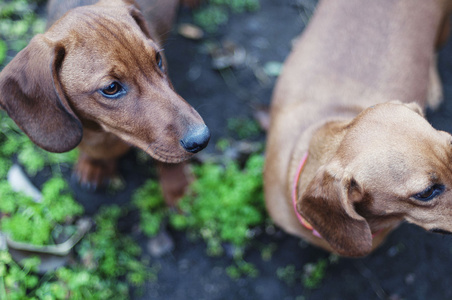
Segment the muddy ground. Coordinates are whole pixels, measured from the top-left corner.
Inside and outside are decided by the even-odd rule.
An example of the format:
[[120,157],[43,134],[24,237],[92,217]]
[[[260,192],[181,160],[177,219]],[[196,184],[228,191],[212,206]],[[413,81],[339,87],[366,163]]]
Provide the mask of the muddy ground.
[[[217,258],[207,256],[203,241],[191,242],[184,233],[169,231],[175,242],[174,250],[160,258],[152,259],[153,263],[159,263],[161,267],[157,281],[147,283],[141,295],[136,295],[133,299],[197,299],[217,300],[222,299],[435,299],[452,299],[452,238],[426,232],[412,225],[405,224],[391,234],[383,246],[368,257],[360,259],[341,259],[327,268],[325,277],[319,288],[311,290],[303,287],[298,276],[293,284],[277,279],[277,268],[293,265],[298,272],[302,272],[304,265],[328,258],[328,254],[280,231],[262,233],[257,239],[257,244],[277,246],[270,260],[262,260],[260,247],[253,247],[246,252],[246,260],[255,264],[260,274],[255,278],[243,278],[236,280],[229,278],[224,269],[233,262],[228,256]],[[172,80],[177,91],[197,109],[211,129],[212,140],[205,153],[216,153],[215,143],[223,137],[236,137],[227,125],[227,120],[231,118],[251,118],[256,107],[269,104],[275,79],[262,71],[268,62],[282,62],[290,51],[292,40],[301,33],[316,4],[315,0],[261,0],[261,8],[258,12],[231,15],[228,25],[221,28],[219,32],[197,41],[187,39],[174,32],[165,48]],[[452,98],[452,42],[441,51],[439,59],[440,72],[443,79],[446,102],[435,112],[429,112],[428,117],[435,127],[452,132]],[[212,58],[205,43],[216,44],[233,43],[240,52],[242,47],[246,56],[233,68],[220,72],[212,68]],[[127,199],[125,195],[143,182],[143,177],[133,165],[136,160],[126,158],[122,164],[129,187],[116,199]],[[87,194],[78,190],[78,199],[84,199],[94,211],[97,206],[112,199],[100,194]],[[178,23],[191,22],[191,13],[182,9]],[[147,241],[142,239],[144,249]]]

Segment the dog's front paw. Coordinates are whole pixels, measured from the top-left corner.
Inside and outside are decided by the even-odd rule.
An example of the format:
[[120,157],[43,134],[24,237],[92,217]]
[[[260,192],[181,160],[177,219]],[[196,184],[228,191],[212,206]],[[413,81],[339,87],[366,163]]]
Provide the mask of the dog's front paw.
[[93,191],[102,188],[106,187],[119,180],[120,180],[117,171],[117,164],[116,160],[111,159],[107,160],[99,159],[94,159],[84,154],[80,154],[78,161],[75,167],[73,172],[73,176],[83,189]]
[[193,179],[193,176],[190,171],[186,163],[170,164],[162,163],[158,163],[159,175],[159,180],[162,191],[163,196],[167,205],[170,206],[175,206],[180,198],[184,195],[188,186]]

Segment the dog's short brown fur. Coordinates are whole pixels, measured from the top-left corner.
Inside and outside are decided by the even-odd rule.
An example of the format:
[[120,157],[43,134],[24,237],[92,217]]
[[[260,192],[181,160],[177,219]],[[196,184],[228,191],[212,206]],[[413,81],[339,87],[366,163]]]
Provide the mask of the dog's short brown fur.
[[38,35],[0,72],[0,105],[37,145],[51,152],[64,152],[79,146],[80,155],[75,172],[81,183],[87,186],[99,186],[116,174],[116,160],[128,151],[131,145],[141,148],[157,160],[167,164],[160,165],[161,181],[167,202],[172,203],[182,194],[187,182],[182,162],[207,145],[210,135],[201,117],[190,105],[175,92],[168,77],[162,46],[165,37],[170,31],[172,20],[179,4],[178,0],[143,0],[136,3],[131,0],[105,0],[99,1],[51,0],[49,4],[49,28],[45,34]]
[[[431,92],[440,86],[433,64],[435,44],[443,43],[448,32],[447,21],[451,6],[450,1],[437,0],[431,1],[389,0],[374,1],[352,0],[323,0],[285,63],[273,95],[265,168],[265,194],[267,208],[274,222],[288,232],[301,237],[315,245],[344,256],[362,256],[368,254],[383,241],[387,234],[405,220],[432,231],[452,232],[452,138],[450,134],[435,130],[425,119],[422,112],[428,101],[432,106],[440,94]],[[297,169],[302,157],[307,150],[308,158],[297,185],[296,209],[300,215],[312,225],[315,231],[310,230],[301,225],[293,207],[291,195]]]

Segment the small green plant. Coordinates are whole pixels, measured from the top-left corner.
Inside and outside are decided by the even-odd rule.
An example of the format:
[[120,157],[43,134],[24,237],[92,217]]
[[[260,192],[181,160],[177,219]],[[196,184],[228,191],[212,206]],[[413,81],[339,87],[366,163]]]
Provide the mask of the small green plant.
[[61,231],[61,226],[72,223],[73,219],[83,213],[83,209],[73,198],[68,192],[68,188],[66,182],[61,178],[55,177],[46,182],[43,187],[42,194],[43,197],[41,202],[35,202],[31,198],[12,191],[7,182],[0,182],[0,211],[3,215],[0,220],[0,229],[10,235],[13,240],[21,242],[26,242],[37,245],[53,244],[56,237],[53,233]]
[[303,271],[302,282],[305,287],[309,289],[315,289],[319,287],[324,278],[326,274],[326,270],[328,266],[328,260],[326,259],[319,259],[316,264],[312,263],[309,263],[304,266]]
[[256,267],[252,264],[243,260],[244,259],[235,259],[235,265],[232,265],[226,268],[226,272],[229,276],[230,278],[234,279],[238,279],[243,276],[256,277],[258,276],[259,272]]
[[[214,256],[223,254],[223,243],[227,242],[232,244],[234,260],[234,265],[227,267],[226,272],[232,278],[236,279],[242,276],[257,277],[258,271],[254,265],[245,261],[243,257],[243,248],[250,238],[249,231],[252,226],[256,226],[264,219],[263,212],[262,196],[259,191],[261,184],[262,156],[257,155],[248,162],[244,170],[239,170],[236,164],[231,163],[224,167],[218,165],[208,164],[198,167],[195,172],[198,178],[192,186],[193,192],[181,201],[179,208],[183,209],[182,213],[170,211],[164,202],[159,184],[151,179],[133,193],[133,202],[140,210],[140,227],[147,236],[155,236],[160,228],[163,219],[169,216],[171,226],[177,229],[189,229],[192,235],[199,235],[207,242],[207,253]],[[222,189],[224,181],[228,182],[229,188]],[[238,199],[232,200],[227,198],[236,196],[240,195]],[[215,210],[222,211],[219,216],[215,216]],[[244,186],[239,186],[235,179],[242,182]],[[209,186],[204,186],[205,182],[210,182]],[[218,205],[224,207],[217,209]],[[194,202],[198,203],[193,207]]]
[[[109,299],[116,293],[124,296],[129,292],[127,283],[134,286],[140,286],[147,280],[156,279],[158,267],[147,268],[149,261],[140,261],[141,248],[128,236],[120,233],[117,228],[117,222],[124,212],[117,206],[111,206],[109,207],[104,207],[96,217],[96,230],[85,237],[77,248],[77,252],[84,264],[83,265],[87,270],[96,274],[110,285],[118,285],[118,290],[112,289],[113,294],[108,297],[98,299]],[[122,277],[125,277],[126,283],[122,283],[118,280]]]
[[5,42],[2,40],[0,40],[0,63],[4,61],[6,57],[8,48],[6,42]]
[[112,299],[127,299],[130,295],[130,286],[140,287],[146,280],[155,280],[157,276],[158,266],[148,267],[149,261],[139,259],[141,248],[129,237],[120,233],[117,229],[117,223],[122,214],[121,208],[115,206],[103,208],[96,218],[97,231],[89,233],[76,249],[77,259],[72,265],[48,272],[44,276],[40,277],[35,273],[40,262],[39,258],[34,257],[21,262],[21,266],[14,262],[7,251],[0,251],[0,299],[91,299],[95,300]]
[[212,33],[217,31],[219,26],[223,25],[227,23],[229,18],[229,12],[231,11],[234,13],[242,13],[246,11],[255,11],[259,9],[260,5],[259,0],[209,0],[207,4],[199,9],[196,10],[193,14],[194,22],[208,32]]
[[10,300],[21,299],[27,299],[27,291],[34,289],[39,285],[39,276],[34,273],[41,261],[37,258],[33,258],[22,260],[23,267],[19,265],[15,262],[7,251],[1,249],[0,254],[0,299]]
[[265,245],[261,250],[261,256],[264,261],[270,261],[274,252],[276,251],[278,247],[276,243],[272,243]]
[[47,280],[31,293],[27,295],[29,298],[48,299],[118,299],[126,299],[128,296],[128,289],[126,284],[121,282],[117,282],[102,278],[97,272],[92,272],[82,268],[71,268],[63,267],[45,276]]
[[291,286],[297,281],[298,273],[297,275],[296,267],[293,265],[286,265],[288,266],[278,268],[276,273],[277,277],[288,285]]
[[231,131],[237,134],[238,138],[241,139],[249,139],[255,137],[259,135],[261,131],[259,124],[255,120],[244,118],[231,118],[227,120],[227,128]]
[[310,262],[305,264],[301,270],[297,270],[294,265],[287,265],[287,266],[278,268],[276,273],[277,277],[288,285],[291,286],[299,282],[307,289],[311,290],[319,288],[324,279],[326,275],[326,272],[329,266],[338,262],[339,258],[337,255],[332,254],[327,258],[322,258],[318,259],[315,263]]
[[5,66],[12,57],[7,56],[9,49],[14,53],[19,51],[24,48],[35,34],[44,32],[45,26],[45,20],[39,17],[35,14],[35,10],[39,1],[14,0],[10,1],[0,1],[0,68]]
[[193,18],[195,23],[200,26],[205,30],[212,33],[217,31],[219,26],[223,25],[227,23],[229,18],[227,10],[225,8],[216,6],[208,6],[198,10],[193,13]]
[[254,11],[259,10],[260,6],[259,0],[210,0],[209,3],[213,5],[222,5],[227,7],[233,11],[235,13],[241,13],[247,11]]
[[231,141],[229,139],[225,138],[220,138],[217,142],[215,146],[216,149],[222,152],[226,151],[231,145]]
[[134,193],[132,197],[133,202],[139,210],[140,214],[140,226],[144,233],[148,236],[152,237],[156,235],[159,231],[162,220],[168,215],[168,210],[165,204],[161,191],[160,185],[155,181],[149,178],[144,185],[137,189]]
[[264,159],[262,155],[254,154],[249,159],[242,171],[235,162],[229,162],[224,166],[208,163],[195,168],[196,179],[192,184],[188,193],[180,202],[179,207],[183,214],[172,214],[170,220],[172,225],[176,228],[199,232],[200,236],[206,241],[209,255],[218,255],[223,254],[222,243],[227,242],[237,247],[244,247],[250,240],[250,231],[252,227],[261,224],[265,218],[265,213],[262,190],[262,172]]
[[243,257],[245,247],[250,244],[252,236],[252,229],[262,224],[265,219],[265,213],[262,190],[262,174],[264,159],[261,154],[254,154],[248,160],[244,168],[240,169],[236,162],[228,162],[224,166],[211,163],[206,163],[195,168],[194,172],[197,179],[192,183],[186,196],[181,199],[178,206],[180,213],[173,213],[169,214],[170,225],[174,228],[179,230],[186,229],[194,236],[199,236],[206,242],[208,255],[217,256],[224,254],[224,243],[230,243],[234,260],[234,265],[228,267],[226,271],[231,278],[237,278],[241,276],[255,276],[259,273],[255,266],[245,261]]

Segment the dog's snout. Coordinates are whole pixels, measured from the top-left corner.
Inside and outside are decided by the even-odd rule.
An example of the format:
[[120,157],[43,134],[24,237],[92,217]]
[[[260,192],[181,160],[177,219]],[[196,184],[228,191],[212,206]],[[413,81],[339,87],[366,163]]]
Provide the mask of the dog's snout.
[[189,130],[180,142],[183,148],[187,151],[192,153],[196,153],[205,148],[210,140],[210,132],[207,126],[203,125],[202,126],[196,127]]

